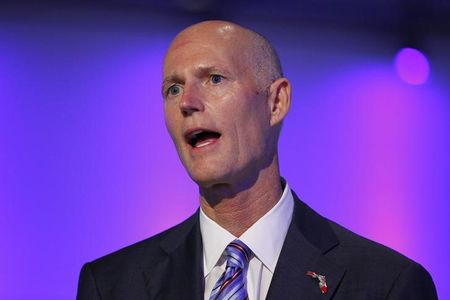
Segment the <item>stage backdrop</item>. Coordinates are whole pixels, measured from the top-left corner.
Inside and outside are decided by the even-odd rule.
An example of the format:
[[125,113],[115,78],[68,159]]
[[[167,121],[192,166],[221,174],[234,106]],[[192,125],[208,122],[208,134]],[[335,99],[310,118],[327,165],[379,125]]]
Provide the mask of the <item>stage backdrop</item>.
[[[0,27],[0,299],[48,300],[74,299],[79,271],[83,263],[150,236],[178,223],[194,212],[198,206],[197,190],[182,168],[165,128],[160,90],[162,60],[166,47],[177,31],[198,19],[129,10],[45,8],[41,10],[18,9],[1,15]],[[450,39],[438,35],[426,37],[422,42],[430,64],[429,78],[423,85],[410,85],[397,76],[394,64],[395,55],[401,45],[394,35],[313,26],[236,19],[242,23],[266,35],[279,51],[286,76],[293,82],[293,106],[285,123],[280,144],[282,174],[300,197],[317,211],[358,233],[394,248],[422,264],[432,273],[441,299],[450,299],[448,284],[450,259],[450,155]]]

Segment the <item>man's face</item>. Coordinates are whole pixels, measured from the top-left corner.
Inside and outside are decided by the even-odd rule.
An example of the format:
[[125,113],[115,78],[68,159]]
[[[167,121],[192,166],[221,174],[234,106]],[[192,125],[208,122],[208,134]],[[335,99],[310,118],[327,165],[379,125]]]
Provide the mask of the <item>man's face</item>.
[[171,46],[165,59],[163,88],[165,121],[169,132],[175,144],[182,162],[192,179],[202,187],[207,187],[215,184],[239,182],[252,175],[274,155],[270,137],[270,110],[265,92],[258,91],[254,68],[248,65],[245,44],[230,32],[217,31],[212,33],[200,31],[179,36]]

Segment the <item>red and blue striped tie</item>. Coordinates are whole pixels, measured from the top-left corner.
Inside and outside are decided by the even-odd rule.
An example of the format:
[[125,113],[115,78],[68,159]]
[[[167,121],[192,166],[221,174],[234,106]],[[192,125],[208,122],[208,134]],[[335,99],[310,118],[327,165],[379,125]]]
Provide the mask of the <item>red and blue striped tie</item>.
[[209,300],[241,300],[248,299],[246,280],[246,275],[250,258],[251,251],[244,243],[239,240],[234,240],[225,249],[227,257],[226,269],[215,285],[212,291]]

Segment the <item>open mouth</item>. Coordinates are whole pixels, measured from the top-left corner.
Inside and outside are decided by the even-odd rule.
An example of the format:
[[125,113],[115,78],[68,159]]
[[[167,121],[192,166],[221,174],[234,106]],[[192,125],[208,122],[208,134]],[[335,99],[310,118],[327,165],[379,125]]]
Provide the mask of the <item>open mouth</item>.
[[204,147],[213,143],[217,141],[221,136],[222,135],[218,132],[205,130],[196,130],[186,135],[186,139],[189,145],[194,148],[199,148]]

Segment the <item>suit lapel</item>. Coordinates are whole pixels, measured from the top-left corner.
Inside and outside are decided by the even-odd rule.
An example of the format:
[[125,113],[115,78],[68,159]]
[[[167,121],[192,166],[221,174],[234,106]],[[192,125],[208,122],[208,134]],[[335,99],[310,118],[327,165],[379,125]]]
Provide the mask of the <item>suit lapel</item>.
[[[292,219],[272,280],[267,297],[267,299],[331,299],[345,272],[345,270],[338,266],[332,261],[326,257],[326,253],[338,245],[338,241],[327,220],[319,215],[299,200],[297,196],[293,193],[295,201],[294,211]],[[309,270],[326,276],[328,291],[324,294],[320,291],[318,280],[312,278],[306,275]]]
[[172,231],[161,243],[161,248],[167,253],[167,257],[163,260],[149,272],[145,274],[149,299],[203,299],[203,250],[197,213],[184,223],[179,230]]
[[[293,193],[295,205],[292,219],[272,280],[266,299],[331,299],[344,275],[345,270],[326,257],[327,252],[336,247],[339,243],[327,220],[319,215],[305,204]],[[203,273],[203,249],[197,211],[192,217],[170,232],[160,245],[166,256],[157,265],[148,267],[144,274],[147,292],[149,299],[203,299],[204,290]],[[322,294],[317,281],[307,276],[306,271],[312,271],[325,276],[328,287],[327,293]]]

